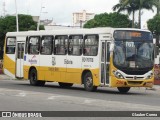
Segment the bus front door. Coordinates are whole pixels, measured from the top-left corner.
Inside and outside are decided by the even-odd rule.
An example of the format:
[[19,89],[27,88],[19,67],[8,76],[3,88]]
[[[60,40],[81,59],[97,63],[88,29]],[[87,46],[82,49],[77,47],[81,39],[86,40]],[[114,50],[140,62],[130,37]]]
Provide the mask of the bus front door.
[[24,55],[24,42],[17,42],[17,46],[16,57],[16,77],[19,78],[23,78],[23,67],[24,59],[23,61]]
[[103,41],[101,44],[102,48],[101,53],[101,84],[104,85],[109,85],[109,71],[110,61],[109,63],[110,59],[110,50],[109,52],[110,42],[108,41]]

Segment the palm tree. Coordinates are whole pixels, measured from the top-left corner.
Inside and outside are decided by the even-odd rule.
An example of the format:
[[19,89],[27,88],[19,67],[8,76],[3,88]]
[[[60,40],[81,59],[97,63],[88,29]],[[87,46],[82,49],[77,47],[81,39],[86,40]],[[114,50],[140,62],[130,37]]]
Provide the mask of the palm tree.
[[136,0],[135,3],[135,4],[139,9],[139,15],[138,19],[139,23],[139,28],[141,28],[141,15],[142,11],[141,13],[142,9],[152,10],[153,12],[153,6],[155,6],[155,4],[154,0]]
[[154,5],[157,9],[157,15],[159,15],[160,13],[160,0],[153,0],[153,3]]
[[139,28],[141,28],[141,13],[142,9],[152,10],[153,12],[153,6],[159,5],[155,2],[160,1],[158,0],[120,0],[118,4],[114,6],[113,5],[113,9],[114,11],[118,9],[118,12],[125,11],[127,11],[130,16],[131,11],[133,15],[132,22],[132,27],[134,27],[134,19],[135,13],[138,9],[139,13],[139,15],[138,19],[139,23]]
[[114,11],[119,10],[116,12],[128,11],[126,12],[130,15],[132,12],[132,27],[134,28],[135,15],[135,11],[139,9],[138,8],[135,3],[135,0],[119,0],[119,3],[114,6],[113,5],[113,9]]

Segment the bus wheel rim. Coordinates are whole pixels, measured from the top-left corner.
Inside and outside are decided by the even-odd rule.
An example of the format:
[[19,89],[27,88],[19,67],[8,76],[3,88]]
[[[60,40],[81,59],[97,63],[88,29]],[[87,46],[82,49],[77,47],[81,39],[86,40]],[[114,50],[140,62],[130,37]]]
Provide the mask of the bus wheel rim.
[[91,77],[87,77],[86,79],[86,83],[87,87],[91,87],[92,85],[92,78]]
[[35,81],[36,79],[35,73],[32,73],[32,80]]

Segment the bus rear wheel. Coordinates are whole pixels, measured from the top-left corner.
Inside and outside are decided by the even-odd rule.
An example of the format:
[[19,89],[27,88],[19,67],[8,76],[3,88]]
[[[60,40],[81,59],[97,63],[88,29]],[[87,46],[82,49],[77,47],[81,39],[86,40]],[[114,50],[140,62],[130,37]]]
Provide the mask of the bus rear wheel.
[[67,83],[59,82],[59,86],[63,88],[68,88],[73,86],[73,84],[71,83]]
[[36,69],[32,69],[30,72],[29,76],[30,80],[30,85],[37,86],[44,86],[45,85],[45,81],[41,81],[37,80],[37,73]]
[[86,91],[96,91],[97,90],[97,86],[94,86],[93,83],[93,78],[91,73],[89,72],[87,72],[84,77],[84,82],[83,80],[84,84],[84,87]]
[[118,89],[120,93],[127,93],[130,89],[130,87],[117,87],[117,89]]

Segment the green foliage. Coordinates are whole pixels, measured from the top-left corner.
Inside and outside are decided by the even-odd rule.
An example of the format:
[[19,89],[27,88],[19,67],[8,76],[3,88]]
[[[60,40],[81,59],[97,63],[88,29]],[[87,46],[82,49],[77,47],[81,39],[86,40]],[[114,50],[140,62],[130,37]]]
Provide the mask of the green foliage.
[[37,30],[32,28],[30,27],[34,25],[36,28],[37,24],[37,23],[33,21],[32,16],[28,15],[20,15],[18,16],[19,18],[19,30],[22,31],[35,30]]
[[[7,32],[15,32],[16,30],[16,17],[14,16],[8,16],[4,17],[0,17],[0,48],[2,48],[4,44],[4,42],[5,36]],[[33,21],[32,16],[28,15],[18,15],[19,27],[19,31],[20,31],[36,30],[37,28],[37,23]],[[40,26],[40,29],[43,30],[44,30],[44,26]]]
[[136,27],[134,26],[135,22],[134,24],[135,15],[135,12],[138,11],[139,11],[138,19],[139,27],[140,29],[141,27],[141,15],[142,15],[141,13],[142,9],[152,10],[153,12],[153,7],[156,6],[157,6],[157,0],[119,0],[119,3],[113,6],[113,10],[116,11],[114,10],[118,10],[118,12],[127,11],[129,16],[132,12],[133,19],[132,17],[132,27]]
[[147,22],[148,28],[153,34],[156,39],[156,46],[159,47],[160,47],[159,38],[160,40],[160,15],[158,15],[154,16],[151,20],[150,18]]
[[147,21],[148,27],[149,30],[156,35],[160,35],[160,15],[157,15],[155,16],[151,19],[150,19]]
[[44,28],[45,30],[44,25],[40,25],[39,28],[40,30],[44,30]]
[[88,28],[103,27],[110,27],[119,28],[123,28],[121,27],[126,28],[131,27],[131,21],[130,21],[128,16],[123,14],[118,13],[114,12],[116,13],[109,13],[111,14],[106,13],[102,13],[102,14],[95,15],[94,19],[89,20],[84,26],[84,28]]

